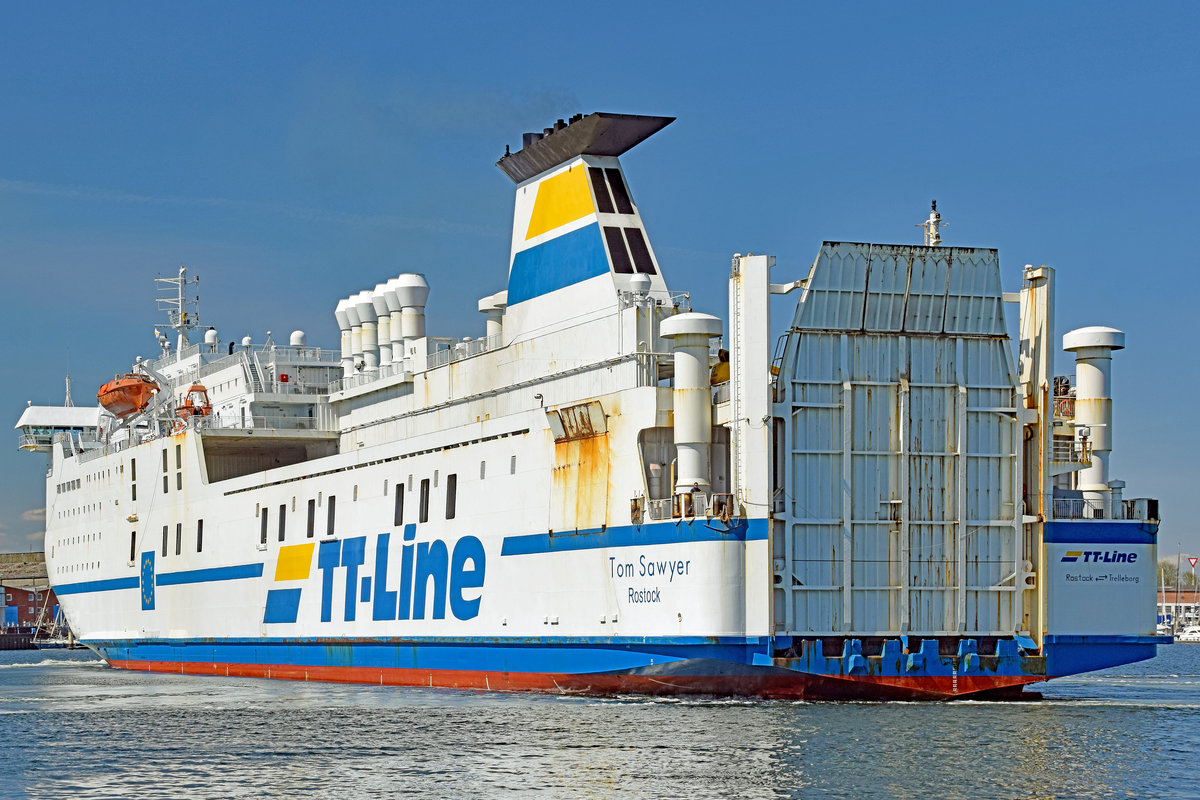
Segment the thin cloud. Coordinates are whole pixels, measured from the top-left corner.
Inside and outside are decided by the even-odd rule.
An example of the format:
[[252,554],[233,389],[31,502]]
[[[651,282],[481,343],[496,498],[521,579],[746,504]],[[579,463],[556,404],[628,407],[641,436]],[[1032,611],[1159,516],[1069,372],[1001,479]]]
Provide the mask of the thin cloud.
[[0,177],[0,192],[92,201],[182,207],[203,207],[280,216],[304,222],[428,231],[437,233],[464,234],[492,237],[503,234],[503,230],[495,226],[475,225],[440,219],[428,219],[390,215],[368,215],[275,203],[269,203],[217,197],[193,197],[178,195],[144,195],[95,187],[64,185],[33,181],[14,180]]
[[45,531],[37,531],[37,532],[30,534],[25,537],[27,541],[34,542],[40,542],[44,540],[45,535]]
[[21,520],[29,522],[45,522],[46,508],[40,508],[27,510],[21,513]]

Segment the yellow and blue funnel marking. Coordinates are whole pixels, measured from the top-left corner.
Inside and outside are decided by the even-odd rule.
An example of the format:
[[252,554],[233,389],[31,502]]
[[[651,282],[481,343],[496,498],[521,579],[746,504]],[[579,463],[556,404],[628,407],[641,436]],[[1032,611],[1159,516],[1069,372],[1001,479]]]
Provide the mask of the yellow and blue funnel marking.
[[1069,551],[1061,558],[1061,562],[1076,562],[1082,554],[1082,551]]
[[[596,208],[588,178],[587,166],[581,161],[566,170],[542,180],[536,186],[536,195],[523,239],[525,243],[550,234],[548,238],[515,253],[508,283],[508,304],[512,305],[609,272],[609,263],[599,225],[595,220]],[[593,223],[552,235],[556,232],[590,217]]]
[[[280,548],[274,578],[274,582],[285,582],[307,579],[310,573],[315,543],[304,543]],[[296,623],[302,587],[272,589],[268,590],[263,623]]]

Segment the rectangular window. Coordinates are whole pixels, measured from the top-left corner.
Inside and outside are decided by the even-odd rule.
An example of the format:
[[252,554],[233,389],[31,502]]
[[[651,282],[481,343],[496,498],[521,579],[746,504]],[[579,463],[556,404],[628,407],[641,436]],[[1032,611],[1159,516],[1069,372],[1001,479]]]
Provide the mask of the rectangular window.
[[327,509],[327,528],[326,535],[333,536],[335,531],[335,517],[336,499],[334,495],[332,495],[328,498]]
[[163,488],[163,493],[168,493],[169,489],[169,476],[165,474],[162,476]]
[[486,469],[486,461],[481,461],[480,466],[480,478],[482,481],[485,477]]
[[597,167],[589,167],[588,170],[591,183],[596,200],[598,211],[602,213],[614,213],[614,206],[604,179],[604,175],[602,169]]
[[353,487],[352,502],[356,502],[358,498],[358,485],[354,485]]
[[394,509],[394,526],[403,526],[404,497],[404,488],[403,484],[397,484],[396,487]]
[[628,253],[623,235],[620,228],[605,226],[604,233],[614,271],[618,273],[631,274],[635,271]]
[[176,478],[177,490],[182,490],[182,473],[177,471]]
[[428,521],[428,512],[430,485],[430,479],[422,479],[420,486],[419,515],[419,522],[423,523]]
[[137,481],[136,470],[136,459],[132,459],[130,464],[131,468],[131,481]]
[[136,531],[132,531],[130,535],[130,555],[129,560],[132,564],[136,559]]
[[510,474],[515,476],[516,469],[516,465],[517,459],[515,455],[512,455],[510,459]]
[[307,523],[306,534],[307,538],[313,538],[315,530],[315,521],[316,503],[315,499],[309,499],[307,507]]
[[168,470],[168,454],[166,449],[162,449],[162,470],[165,474]]
[[201,519],[197,521],[196,543],[197,553],[202,552],[203,540],[203,520]]
[[605,172],[609,180],[618,213],[625,214],[634,214],[633,206],[622,177],[620,170],[615,168],[606,168]]
[[162,531],[161,556],[166,557],[168,553],[168,547],[169,527],[164,524]]
[[446,519],[450,520],[455,518],[456,506],[456,498],[457,474],[448,474],[446,485]]
[[279,506],[278,533],[278,541],[281,542],[285,541],[285,524],[287,507],[285,503]]
[[644,274],[655,274],[653,261],[643,234],[639,228],[625,228],[625,232],[637,271]]
[[175,555],[181,555],[182,539],[182,523],[177,523],[176,529],[175,548]]
[[137,498],[137,487],[136,483],[131,485],[131,500],[136,502]]
[[176,469],[181,469],[181,445],[177,444],[175,447],[175,455]]
[[268,533],[268,512],[265,507],[261,509],[260,518],[260,545],[266,545]]

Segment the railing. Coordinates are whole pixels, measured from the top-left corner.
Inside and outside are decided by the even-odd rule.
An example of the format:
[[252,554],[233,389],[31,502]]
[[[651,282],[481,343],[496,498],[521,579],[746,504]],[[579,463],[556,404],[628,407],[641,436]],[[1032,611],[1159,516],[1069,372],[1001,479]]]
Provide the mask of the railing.
[[1054,394],[1053,399],[1053,410],[1054,416],[1070,419],[1074,418],[1075,406],[1075,381],[1074,376],[1055,376],[1053,383]]
[[1091,447],[1090,442],[1083,440],[1056,440],[1052,443],[1051,456],[1051,461],[1058,462],[1086,464],[1091,464]]
[[197,419],[197,427],[201,429],[226,430],[237,429],[294,430],[313,430],[331,432],[336,431],[330,421],[318,416],[287,416],[283,415],[261,416],[250,416],[243,419],[239,417],[227,417],[214,415]]
[[109,455],[119,452],[134,445],[127,439],[119,442],[107,444],[94,449],[86,450],[78,455],[78,463],[84,463]]
[[1103,501],[1078,498],[1055,498],[1053,501],[1054,515],[1056,519],[1101,519],[1158,521],[1157,500],[1143,498],[1122,500],[1113,508],[1111,516],[1108,509],[1110,504]]
[[429,354],[427,365],[431,369],[467,358],[476,356],[503,346],[502,336],[498,336],[482,337],[468,341],[457,341],[450,344],[447,348],[438,350]]
[[356,374],[337,379],[322,388],[323,392],[331,393],[354,388],[403,373],[405,369],[405,364],[402,360],[378,367],[374,370],[361,372]]
[[33,449],[50,446],[53,442],[54,434],[21,434],[18,438],[18,449]]

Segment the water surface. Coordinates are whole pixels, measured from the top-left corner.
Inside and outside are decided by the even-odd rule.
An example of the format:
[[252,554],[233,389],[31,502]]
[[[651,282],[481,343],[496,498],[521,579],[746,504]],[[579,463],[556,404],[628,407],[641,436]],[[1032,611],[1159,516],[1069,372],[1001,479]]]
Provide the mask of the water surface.
[[110,669],[85,651],[0,652],[0,797],[87,798],[393,797],[668,798],[1200,798],[1200,645],[1173,645],[1151,661],[1045,684],[1043,701],[873,704],[579,698],[135,673]]

